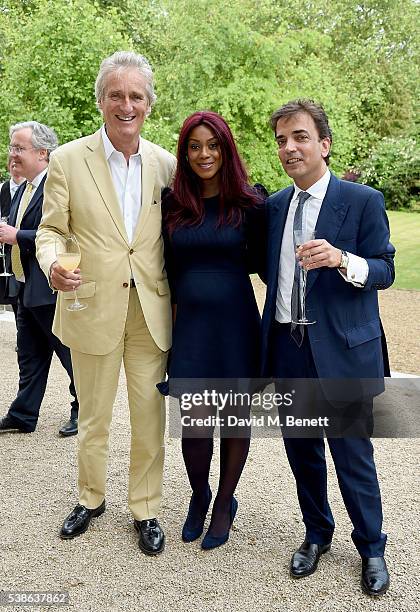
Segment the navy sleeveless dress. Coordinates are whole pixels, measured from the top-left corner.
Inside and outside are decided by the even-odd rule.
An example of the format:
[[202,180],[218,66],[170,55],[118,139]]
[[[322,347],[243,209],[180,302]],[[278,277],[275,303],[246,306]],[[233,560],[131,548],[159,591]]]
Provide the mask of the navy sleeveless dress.
[[[218,225],[218,196],[204,200],[205,214],[202,224],[193,226],[184,226],[175,230],[169,237],[164,221],[163,230],[166,265],[173,302],[177,304],[177,314],[174,326],[172,349],[169,367],[169,379],[204,378],[245,378],[258,377],[260,368],[260,318],[249,274],[260,269],[265,259],[265,204],[259,204],[245,211],[242,223],[237,227],[228,224]],[[171,197],[163,199],[163,207],[170,206]]]

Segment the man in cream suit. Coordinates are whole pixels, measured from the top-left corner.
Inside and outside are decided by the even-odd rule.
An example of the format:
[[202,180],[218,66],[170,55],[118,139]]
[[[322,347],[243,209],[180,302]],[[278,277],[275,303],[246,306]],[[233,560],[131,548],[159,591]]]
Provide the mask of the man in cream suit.
[[[53,331],[70,348],[80,405],[79,424],[79,503],[65,520],[60,533],[61,538],[70,539],[86,531],[92,518],[104,513],[109,430],[122,360],[126,372],[131,426],[131,446],[129,480],[129,504],[139,536],[139,547],[145,554],[156,555],[164,549],[165,535],[156,518],[160,506],[163,463],[164,405],[155,384],[163,379],[171,337],[171,314],[169,290],[164,265],[161,232],[161,190],[172,183],[176,162],[175,156],[138,135],[155,99],[152,70],[144,57],[131,52],[117,52],[102,62],[95,86],[97,104],[103,115],[104,124],[98,132],[60,147],[52,157],[45,189],[43,216],[37,236],[37,257],[53,288],[60,290]],[[76,236],[81,250],[80,269],[69,272],[57,264],[55,250],[55,240],[70,232]],[[86,310],[67,311],[74,287]]]

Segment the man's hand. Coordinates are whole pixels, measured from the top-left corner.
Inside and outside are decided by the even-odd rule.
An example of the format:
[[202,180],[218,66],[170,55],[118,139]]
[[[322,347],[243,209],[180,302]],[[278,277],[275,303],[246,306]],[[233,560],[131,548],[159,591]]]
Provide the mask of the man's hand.
[[297,250],[296,256],[299,260],[299,264],[306,270],[310,270],[323,267],[338,268],[340,264],[342,254],[341,250],[334,247],[325,240],[321,239],[319,240],[311,240],[300,246]]
[[61,266],[55,261],[50,268],[50,276],[51,284],[53,288],[58,290],[67,292],[78,288],[81,284],[81,280],[80,269],[76,269],[72,272],[67,270]]
[[17,243],[16,235],[18,230],[14,227],[7,224],[2,223],[0,226],[0,243],[6,243],[10,245],[16,245]]

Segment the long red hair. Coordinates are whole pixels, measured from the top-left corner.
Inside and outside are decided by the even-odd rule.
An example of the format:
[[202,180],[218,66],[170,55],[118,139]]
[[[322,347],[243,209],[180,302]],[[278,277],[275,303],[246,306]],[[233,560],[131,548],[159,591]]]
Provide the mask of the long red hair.
[[188,142],[191,131],[197,126],[204,125],[212,131],[217,139],[221,150],[222,160],[220,171],[219,208],[220,206],[219,224],[227,223],[236,226],[241,222],[243,209],[261,202],[261,196],[250,187],[246,170],[237,150],[230,128],[224,119],[217,113],[210,111],[200,111],[192,114],[184,122],[179,136],[177,154],[177,168],[172,192],[166,195],[170,200],[165,208],[165,220],[169,234],[182,225],[196,225],[202,222],[204,215],[204,205],[201,193],[200,179],[191,168],[188,161]]

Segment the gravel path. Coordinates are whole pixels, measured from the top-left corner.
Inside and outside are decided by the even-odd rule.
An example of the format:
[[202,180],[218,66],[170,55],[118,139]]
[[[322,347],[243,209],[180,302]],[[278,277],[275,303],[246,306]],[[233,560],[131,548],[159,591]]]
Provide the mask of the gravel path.
[[[321,559],[318,571],[306,580],[294,581],[288,577],[288,565],[291,554],[302,538],[303,530],[292,477],[280,439],[253,439],[249,459],[238,489],[239,508],[229,542],[218,550],[207,552],[200,551],[199,543],[182,544],[179,534],[189,501],[189,490],[181,457],[179,440],[168,439],[163,505],[160,518],[167,535],[167,550],[159,558],[148,558],[139,552],[127,503],[129,424],[124,378],[120,382],[112,427],[106,514],[94,520],[88,532],[76,540],[63,542],[57,536],[58,526],[76,501],[76,439],[58,439],[57,428],[68,416],[69,397],[66,378],[60,364],[54,360],[38,428],[34,434],[0,434],[0,590],[38,590],[69,591],[71,604],[65,609],[78,612],[134,610],[144,612],[195,611],[200,612],[297,612],[412,611],[420,608],[418,589],[418,484],[419,440],[375,440],[376,460],[381,482],[384,510],[384,529],[388,534],[387,558],[393,587],[377,602],[361,594],[359,587],[360,560],[350,538],[351,526],[344,508],[330,460],[330,499],[337,525],[332,551]],[[381,295],[381,306],[390,348],[393,369],[419,373],[416,339],[411,321],[420,321],[420,293],[389,291]],[[0,349],[0,398],[3,415],[16,392],[17,373],[14,325],[0,321],[1,344]],[[212,471],[213,489],[217,480],[218,465],[215,461]],[[40,610],[34,607],[9,608],[4,610]]]

